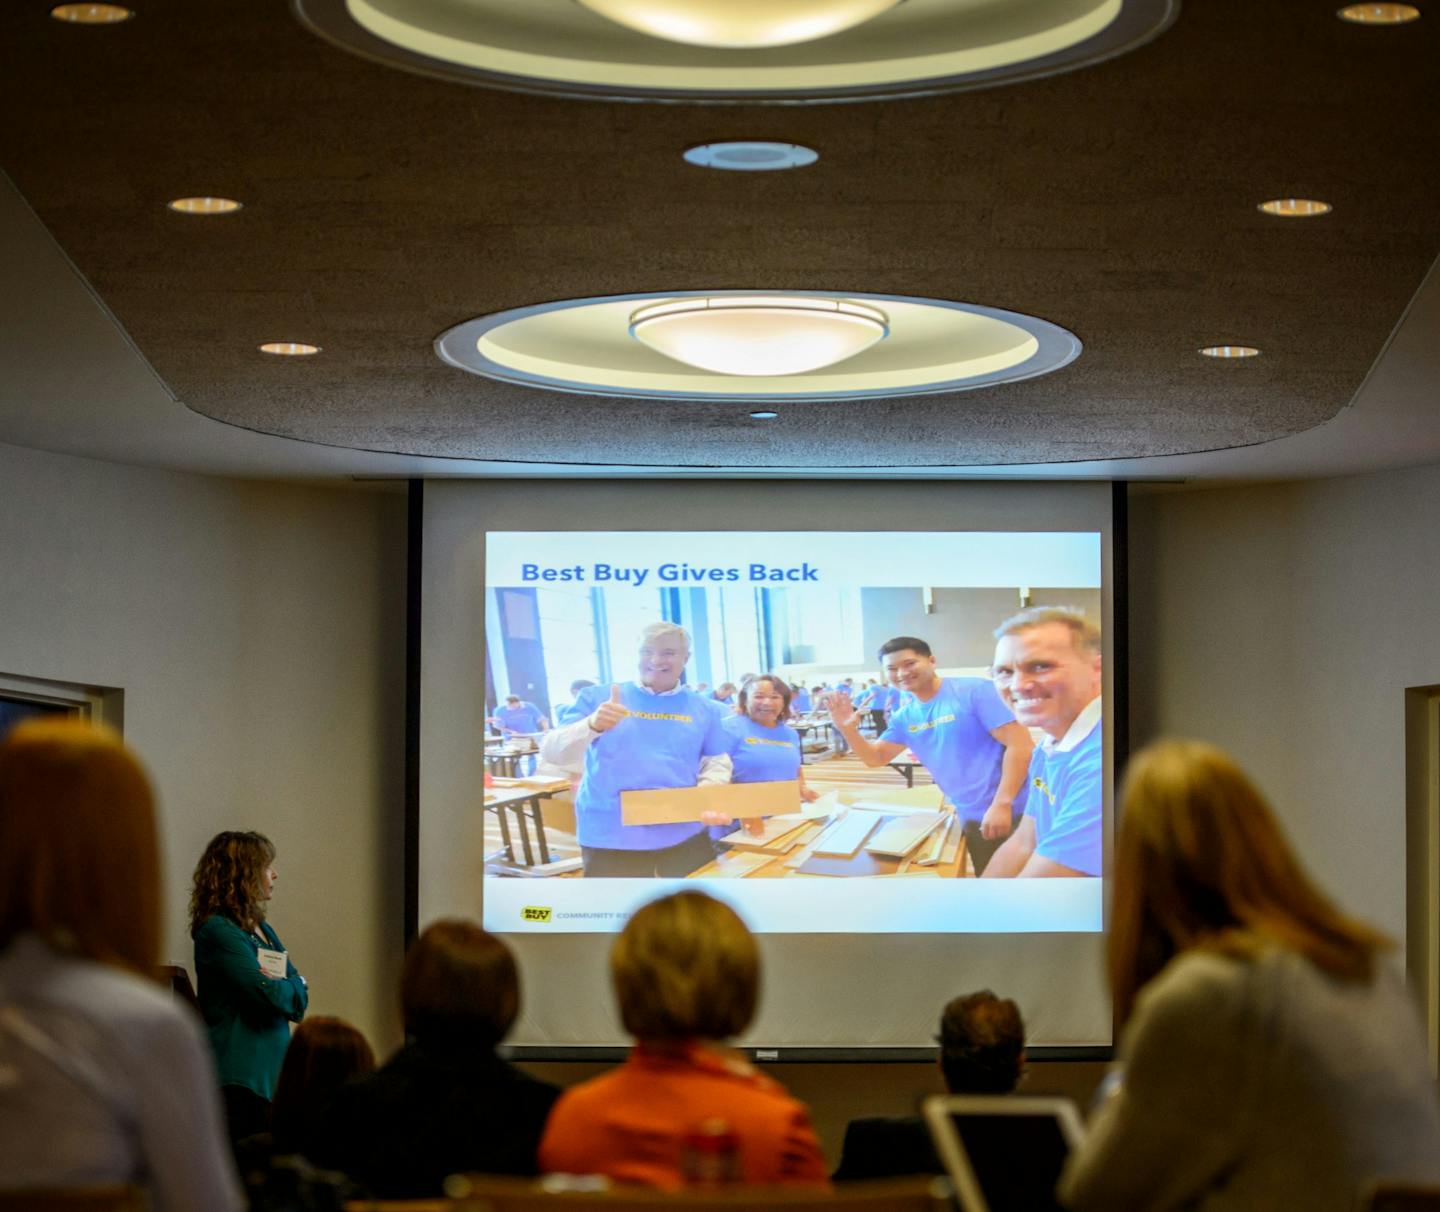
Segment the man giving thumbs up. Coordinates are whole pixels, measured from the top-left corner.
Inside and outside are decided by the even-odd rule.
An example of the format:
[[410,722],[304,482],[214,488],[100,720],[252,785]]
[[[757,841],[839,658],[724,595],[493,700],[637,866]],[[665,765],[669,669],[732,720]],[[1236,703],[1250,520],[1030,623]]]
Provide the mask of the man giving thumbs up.
[[578,836],[587,877],[680,877],[698,869],[715,856],[704,822],[652,825],[623,825],[619,798],[624,791],[695,786],[704,783],[727,783],[730,779],[729,739],[722,727],[723,708],[680,683],[690,650],[689,634],[673,623],[654,623],[641,634],[637,681],[583,689],[574,707],[581,720],[546,734],[540,752],[546,762],[583,773],[575,801]]

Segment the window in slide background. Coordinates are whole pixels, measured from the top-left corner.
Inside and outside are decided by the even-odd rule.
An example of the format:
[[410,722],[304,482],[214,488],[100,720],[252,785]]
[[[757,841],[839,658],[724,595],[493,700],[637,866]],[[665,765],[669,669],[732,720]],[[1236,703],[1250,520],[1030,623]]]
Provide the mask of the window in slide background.
[[604,595],[604,616],[605,624],[604,649],[608,654],[610,681],[627,682],[636,680],[640,636],[645,627],[664,620],[660,591],[643,590],[630,592],[609,592]]
[[784,664],[854,664],[862,667],[871,664],[863,650],[863,625],[860,588],[801,587],[762,591],[770,594],[772,617],[783,620],[786,631],[786,650],[778,656]]
[[710,657],[715,684],[726,681],[737,683],[745,673],[761,672],[763,665],[759,605],[759,591],[752,588],[724,587],[713,594],[710,606]]
[[584,679],[600,682],[603,673],[597,639],[595,606],[591,589],[584,587],[556,587],[538,591],[536,596],[541,635],[545,646],[545,677],[552,714],[560,705],[571,703],[574,698],[569,689],[572,681]]

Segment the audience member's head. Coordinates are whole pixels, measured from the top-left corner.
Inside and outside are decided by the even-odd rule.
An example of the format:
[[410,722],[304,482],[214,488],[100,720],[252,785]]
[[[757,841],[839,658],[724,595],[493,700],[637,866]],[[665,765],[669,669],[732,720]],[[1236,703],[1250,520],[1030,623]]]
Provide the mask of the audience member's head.
[[1252,955],[1260,948],[1274,944],[1293,950],[1338,979],[1368,980],[1376,950],[1389,944],[1379,933],[1340,914],[1310,880],[1289,847],[1266,799],[1226,753],[1203,742],[1172,740],[1154,743],[1131,758],[1122,783],[1109,955],[1112,989],[1119,1022],[1127,1022],[1138,990],[1181,951],[1206,947],[1232,955]]
[[941,1049],[940,1062],[947,1089],[953,1094],[1004,1094],[1014,1090],[1024,1070],[1025,1031],[1019,1009],[1013,1000],[999,998],[988,989],[953,999],[943,1009],[938,1039]]
[[419,1043],[492,1049],[506,1036],[518,1013],[520,1004],[519,974],[513,955],[504,942],[466,919],[444,919],[425,928],[406,954],[401,979],[401,1008],[405,1032]]
[[21,722],[0,745],[0,951],[23,932],[33,932],[57,950],[153,975],[158,958],[160,942],[159,860],[152,790],[140,765],[111,729],[69,718]]
[[271,888],[271,866],[277,854],[273,843],[263,835],[253,831],[226,831],[215,836],[207,846],[195,869],[189,912],[192,936],[211,915],[226,917],[247,931],[256,930],[264,919]]
[[336,1017],[317,1016],[306,1020],[295,1031],[286,1050],[271,1106],[271,1130],[277,1153],[303,1152],[336,1091],[347,1082],[373,1072],[376,1066],[374,1053],[362,1033],[350,1024]]
[[639,1041],[676,1042],[690,1039],[721,1041],[742,1033],[754,1017],[759,993],[759,953],[753,937],[734,910],[701,892],[685,891],[652,901],[634,913],[611,949],[611,973],[624,1028]]

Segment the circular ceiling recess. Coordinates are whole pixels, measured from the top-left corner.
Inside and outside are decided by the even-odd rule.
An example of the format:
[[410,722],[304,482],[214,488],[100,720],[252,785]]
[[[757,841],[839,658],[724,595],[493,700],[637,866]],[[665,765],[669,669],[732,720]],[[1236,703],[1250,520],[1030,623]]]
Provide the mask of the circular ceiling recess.
[[[818,292],[682,291],[581,298],[519,308],[470,319],[444,332],[434,344],[440,358],[451,365],[488,378],[550,390],[600,396],[702,402],[816,402],[911,396],[950,392],[1038,377],[1065,366],[1081,354],[1080,339],[1061,327],[1033,316],[951,300],[861,293]],[[743,321],[736,340],[744,340],[749,317],[760,307],[773,309],[779,324],[786,313],[800,318],[796,340],[814,340],[814,317],[828,309],[842,322],[871,325],[865,341],[854,342],[856,350],[808,371],[760,374],[742,353],[729,372],[687,362],[646,342],[634,329],[658,315],[699,312]],[[770,353],[757,347],[756,358]]]
[[484,86],[573,97],[701,102],[823,102],[931,95],[1048,76],[1103,61],[1139,47],[1165,31],[1178,13],[1179,0],[909,0],[893,5],[856,5],[854,0],[806,0],[809,8],[870,8],[879,12],[849,29],[783,45],[753,46],[698,45],[640,32],[572,0],[357,0],[290,0],[299,20],[324,38],[366,58],[419,73]]

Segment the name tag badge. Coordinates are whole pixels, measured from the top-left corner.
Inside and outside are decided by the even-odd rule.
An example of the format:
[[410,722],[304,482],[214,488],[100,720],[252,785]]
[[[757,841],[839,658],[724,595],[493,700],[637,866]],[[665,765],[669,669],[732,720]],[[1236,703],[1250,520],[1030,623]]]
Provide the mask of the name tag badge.
[[265,976],[276,979],[285,979],[287,971],[287,961],[285,952],[262,947],[257,950],[260,970]]

